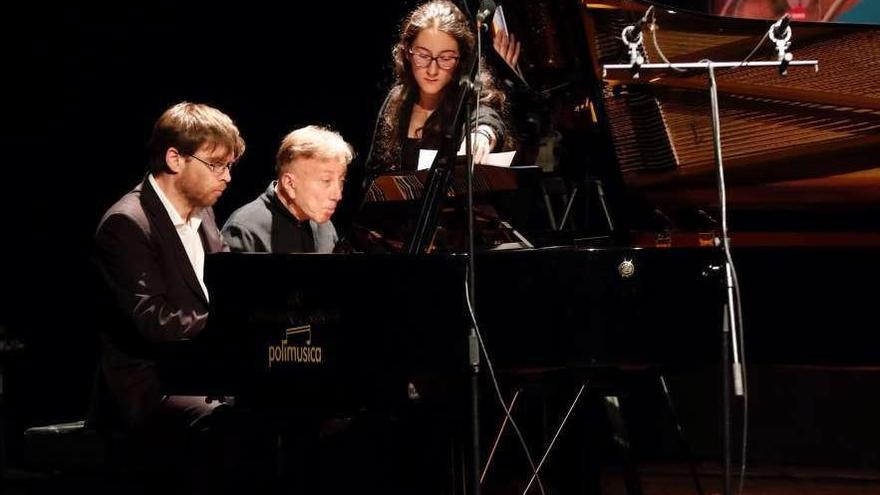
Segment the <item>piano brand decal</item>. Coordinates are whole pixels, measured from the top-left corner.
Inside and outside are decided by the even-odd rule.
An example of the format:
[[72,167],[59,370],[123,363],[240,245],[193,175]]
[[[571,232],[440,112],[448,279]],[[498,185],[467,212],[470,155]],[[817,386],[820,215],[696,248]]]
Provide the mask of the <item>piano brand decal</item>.
[[[270,369],[275,365],[283,363],[308,364],[322,364],[322,347],[312,345],[312,333],[311,324],[286,328],[284,338],[280,341],[280,345],[268,345],[268,365]],[[296,340],[302,343],[300,344],[295,343]]]
[[622,278],[627,279],[633,276],[635,272],[635,266],[631,259],[624,259],[618,266],[618,273]]

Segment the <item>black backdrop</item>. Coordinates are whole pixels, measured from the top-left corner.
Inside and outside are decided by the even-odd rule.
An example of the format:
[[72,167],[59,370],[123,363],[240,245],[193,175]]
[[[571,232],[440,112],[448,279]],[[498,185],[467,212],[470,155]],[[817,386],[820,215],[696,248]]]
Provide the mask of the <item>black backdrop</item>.
[[[415,0],[344,2],[176,2],[166,1],[52,6],[38,2],[19,2],[5,7],[0,24],[2,166],[0,170],[0,267],[0,326],[25,342],[27,349],[7,366],[6,392],[15,427],[78,418],[85,413],[95,360],[92,271],[89,259],[93,231],[106,208],[144,177],[145,146],[153,121],[170,105],[183,100],[205,102],[226,111],[238,123],[249,148],[234,173],[232,184],[215,207],[220,223],[236,208],[262,192],[272,175],[274,155],[281,138],[291,129],[310,123],[322,123],[338,129],[360,153],[352,168],[359,168],[368,148],[375,116],[391,78],[390,53],[401,16],[419,2]],[[683,0],[674,3],[702,9],[704,0]]]
[[[145,145],[152,123],[165,108],[181,100],[205,102],[223,109],[237,121],[249,146],[216,210],[221,222],[237,207],[258,195],[272,175],[273,157],[282,135],[296,127],[310,123],[331,124],[353,143],[360,156],[352,167],[359,167],[368,147],[375,116],[390,80],[389,51],[400,19],[417,1],[310,2],[222,4],[202,1],[179,4],[163,1],[101,6],[49,6],[38,2],[10,4],[0,15],[0,144],[0,327],[26,342],[26,351],[6,364],[5,392],[13,433],[29,425],[80,418],[86,409],[95,361],[93,286],[89,261],[92,234],[103,211],[142,178],[145,171]],[[763,435],[773,441],[762,448],[765,459],[792,460],[791,452],[818,435],[817,425],[833,425],[845,411],[816,391],[837,387],[846,398],[853,385],[877,379],[853,373],[853,377],[784,375],[794,385],[757,387],[756,395],[787,403],[809,422],[821,414],[833,419],[808,424],[805,431],[779,426],[756,415],[758,438],[761,426],[791,435]],[[878,406],[872,402],[858,419],[839,422],[853,431],[832,428],[824,433],[834,455],[850,464],[876,462],[875,435],[866,437]],[[714,439],[716,420],[708,418],[693,427],[696,438]],[[707,415],[703,401],[683,403],[684,415],[696,419]],[[806,390],[798,400],[779,399],[779,390]],[[715,379],[706,378],[703,398],[713,395]],[[666,1],[701,8],[704,0]],[[712,450],[712,445],[697,445],[697,450]]]

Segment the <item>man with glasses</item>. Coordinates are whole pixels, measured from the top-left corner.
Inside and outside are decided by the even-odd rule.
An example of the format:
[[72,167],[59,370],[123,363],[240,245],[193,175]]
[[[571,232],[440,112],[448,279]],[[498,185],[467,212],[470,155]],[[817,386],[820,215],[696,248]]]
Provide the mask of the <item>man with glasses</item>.
[[277,154],[275,167],[276,178],[259,197],[235,211],[223,227],[223,236],[232,251],[289,253],[310,252],[328,253],[333,251],[337,238],[337,233],[330,219],[342,197],[347,165],[353,160],[354,149],[337,133],[321,126],[308,126],[293,131],[284,138]]
[[[199,487],[211,462],[204,446],[185,442],[206,433],[216,420],[219,402],[200,397],[162,395],[154,358],[157,345],[163,342],[192,339],[204,329],[208,314],[209,297],[203,279],[205,255],[223,250],[223,242],[211,208],[229,184],[231,168],[245,150],[245,144],[232,120],[222,112],[206,105],[182,102],[166,110],[154,125],[149,143],[149,171],[144,180],[109,209],[101,219],[95,235],[95,260],[105,292],[101,308],[101,358],[96,400],[98,426],[122,427],[135,446],[143,449],[150,461],[164,460],[169,465],[184,465]],[[193,454],[193,445],[204,450]]]

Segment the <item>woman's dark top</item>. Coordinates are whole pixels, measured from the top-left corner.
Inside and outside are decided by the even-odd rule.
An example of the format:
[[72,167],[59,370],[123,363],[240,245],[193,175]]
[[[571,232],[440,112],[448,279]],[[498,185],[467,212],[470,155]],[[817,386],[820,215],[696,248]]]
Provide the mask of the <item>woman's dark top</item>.
[[[372,175],[395,171],[416,171],[420,149],[438,149],[442,140],[442,136],[445,120],[452,117],[441,114],[442,110],[435,111],[425,122],[422,139],[411,138],[407,136],[415,98],[415,94],[401,103],[397,131],[399,139],[392,143],[390,139],[383,139],[386,133],[378,132],[373,152],[367,161],[370,165]],[[480,105],[479,118],[476,111],[471,115],[470,124],[486,125],[492,128],[496,136],[496,150],[501,148],[505,135],[505,125],[498,112],[487,105]],[[382,128],[387,119],[387,112],[393,111],[388,104],[391,97],[400,88],[393,88],[386,99],[378,128]]]

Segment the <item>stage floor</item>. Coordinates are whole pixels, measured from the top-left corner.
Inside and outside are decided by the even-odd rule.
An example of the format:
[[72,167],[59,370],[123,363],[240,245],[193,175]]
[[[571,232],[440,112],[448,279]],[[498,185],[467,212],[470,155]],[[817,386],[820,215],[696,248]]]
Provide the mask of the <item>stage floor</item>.
[[[764,467],[751,469],[746,477],[743,495],[880,495],[880,470],[850,470],[837,468],[807,467]],[[639,470],[644,495],[696,495],[697,491],[686,465],[670,464],[642,466]],[[704,495],[720,494],[722,487],[722,476],[720,466],[702,464],[698,467]],[[616,472],[604,472],[602,484],[602,495],[624,495],[625,491],[622,475]],[[733,493],[737,494],[738,484],[738,473],[734,473]]]
[[[875,471],[814,467],[776,467],[772,468],[756,468],[750,471],[745,484],[743,495],[880,495],[880,469]],[[98,494],[123,493],[130,495],[147,494],[144,488],[121,482],[109,482],[96,474],[53,474],[14,469],[10,469],[2,483],[2,493],[10,495],[42,495],[72,492]],[[659,464],[642,466],[639,470],[643,495],[696,495],[697,491],[685,464]],[[721,473],[718,466],[702,464],[699,468],[704,495],[721,495]],[[626,495],[622,473],[612,470],[602,470],[601,495]],[[521,488],[510,487],[506,490],[495,487],[488,487],[487,493],[508,493],[516,495],[521,494]],[[529,492],[533,495],[540,494],[536,484]],[[548,494],[556,492],[548,489]],[[734,482],[734,495],[737,487]]]

